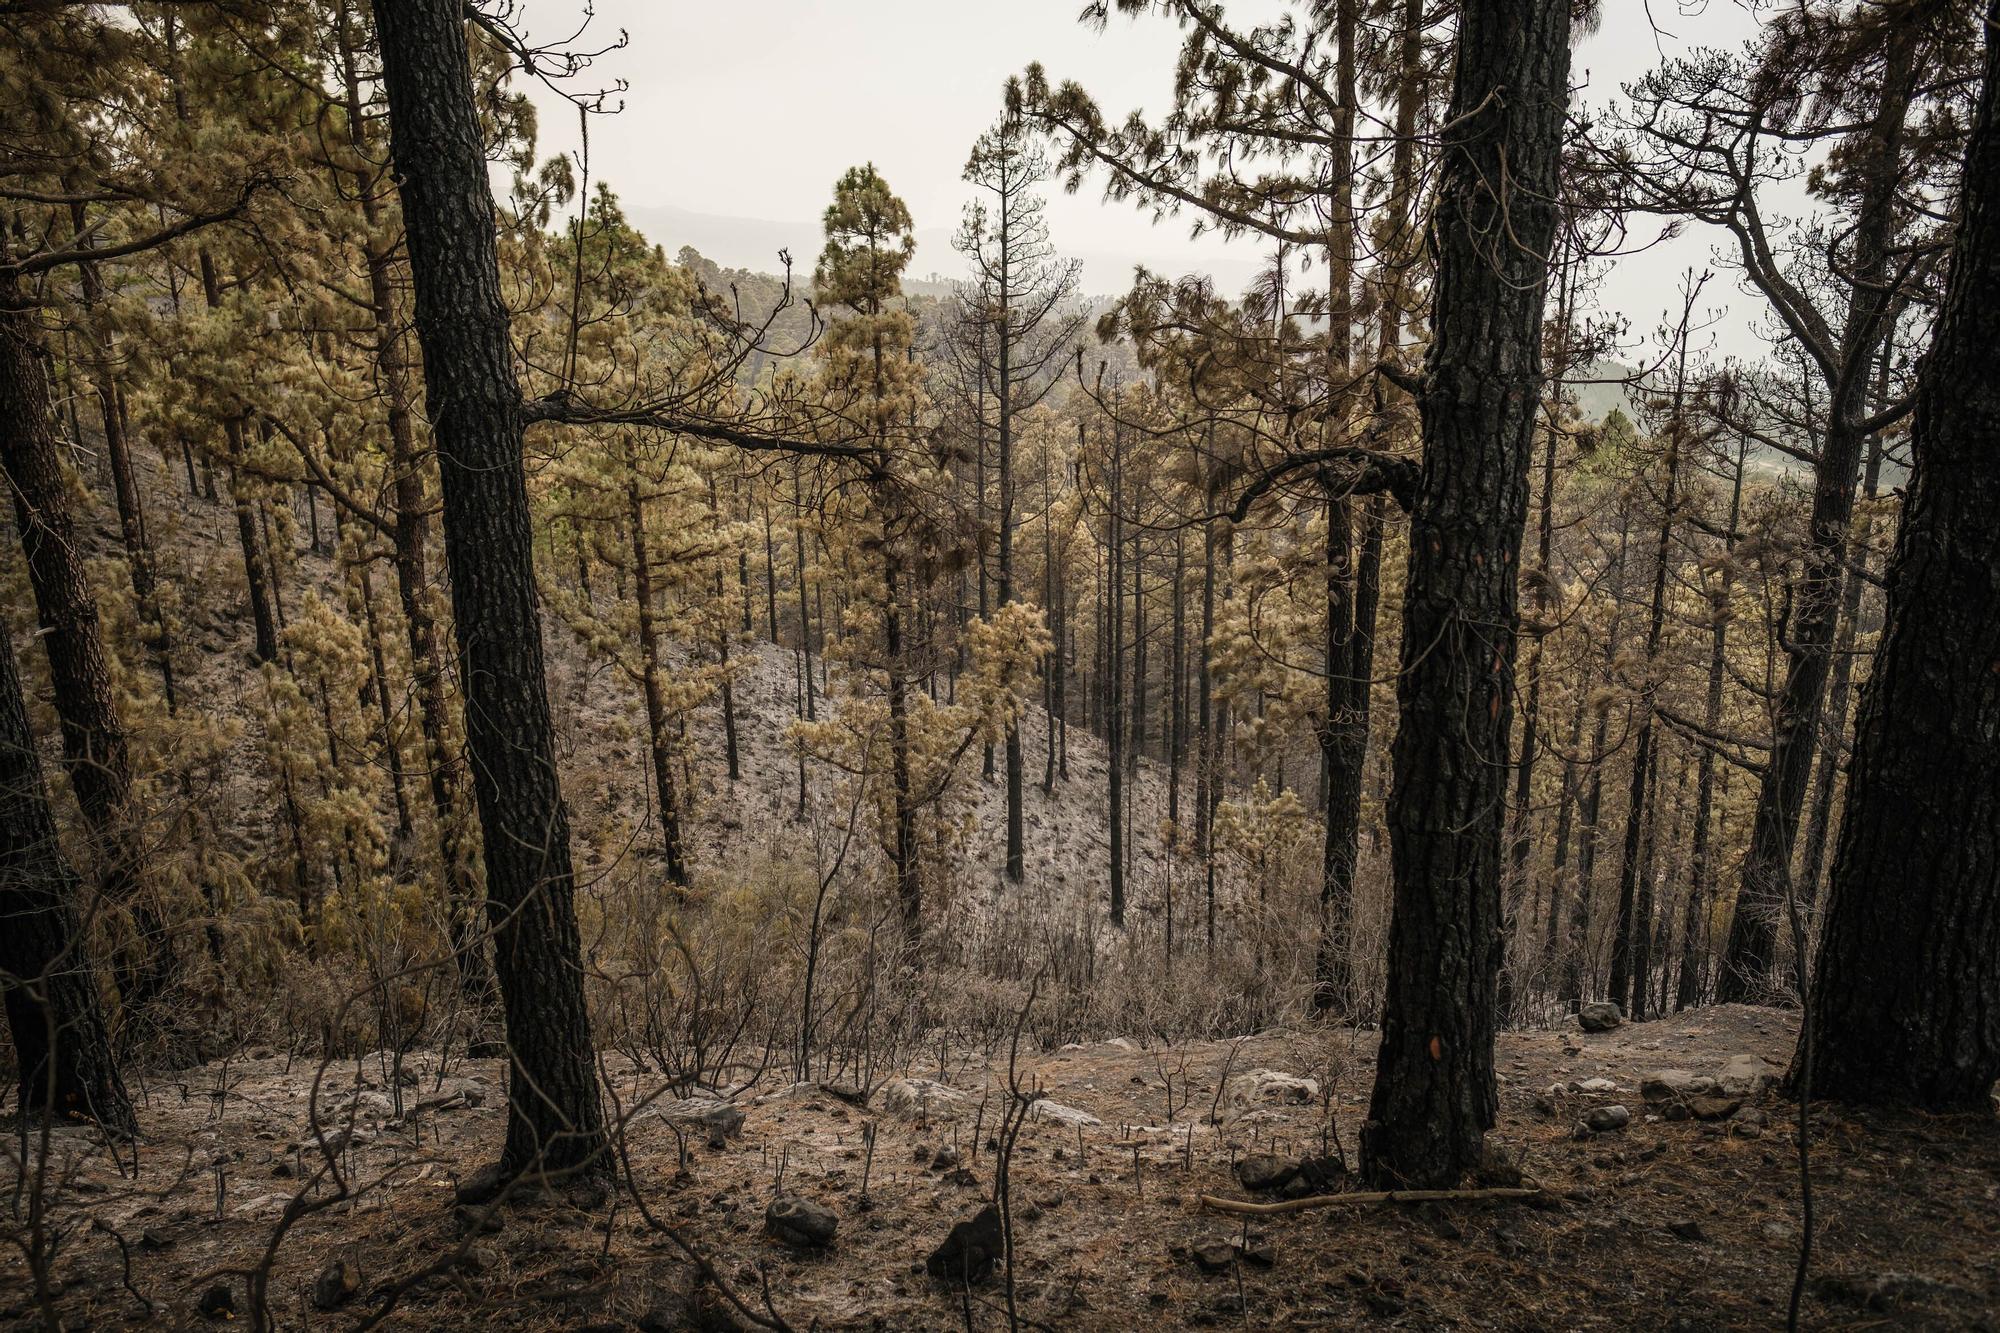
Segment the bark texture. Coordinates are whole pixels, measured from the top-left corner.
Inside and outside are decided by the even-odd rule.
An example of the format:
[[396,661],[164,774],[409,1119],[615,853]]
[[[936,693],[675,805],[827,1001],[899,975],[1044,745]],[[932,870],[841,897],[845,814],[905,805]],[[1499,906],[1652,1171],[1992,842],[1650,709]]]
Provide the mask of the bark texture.
[[1433,339],[1420,405],[1427,454],[1411,525],[1390,827],[1395,884],[1381,1045],[1369,1116],[1361,1135],[1363,1173],[1372,1181],[1427,1186],[1451,1185],[1477,1164],[1497,1107],[1492,1062],[1500,935],[1501,856],[1518,612],[1518,562],[1527,505],[1527,479],[1541,378],[1541,328],[1568,74],[1568,6],[1548,0],[1474,0],[1462,7],[1433,234],[1437,261]]
[[608,1169],[589,1023],[584,1001],[568,822],[557,781],[522,456],[523,416],[499,282],[492,201],[471,81],[462,7],[449,0],[375,0],[396,170],[408,240],[428,408],[439,459],[446,548],[464,684],[467,746],[486,849],[487,904],[512,1064],[503,1169]]

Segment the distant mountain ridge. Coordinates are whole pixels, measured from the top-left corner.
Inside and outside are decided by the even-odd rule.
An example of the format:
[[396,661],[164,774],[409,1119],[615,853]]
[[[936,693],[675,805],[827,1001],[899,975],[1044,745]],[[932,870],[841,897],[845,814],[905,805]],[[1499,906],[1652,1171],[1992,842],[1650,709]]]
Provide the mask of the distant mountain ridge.
[[[670,256],[687,244],[722,267],[774,273],[780,270],[779,252],[789,251],[795,277],[808,278],[823,240],[819,219],[771,220],[705,213],[670,205],[646,205],[623,202],[629,220],[652,241],[665,247]],[[1237,295],[1249,284],[1258,266],[1252,258],[1192,261],[1168,247],[1139,249],[1120,255],[1068,247],[1057,237],[1058,254],[1083,262],[1085,291],[1095,293],[1124,293],[1136,264],[1173,275],[1196,270],[1210,274],[1224,293]],[[917,253],[905,285],[913,294],[944,295],[964,261],[952,245],[953,228],[930,226],[916,230]]]

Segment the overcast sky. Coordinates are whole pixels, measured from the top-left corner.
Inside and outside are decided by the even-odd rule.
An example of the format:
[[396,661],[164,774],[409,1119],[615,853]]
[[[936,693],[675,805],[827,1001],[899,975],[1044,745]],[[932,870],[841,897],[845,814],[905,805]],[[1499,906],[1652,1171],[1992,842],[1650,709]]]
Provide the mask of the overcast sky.
[[[996,116],[1005,79],[1039,60],[1053,79],[1076,78],[1118,119],[1135,107],[1156,114],[1166,106],[1180,33],[1162,18],[1114,19],[1102,33],[1076,23],[1077,0],[598,0],[590,34],[602,43],[627,30],[628,46],[605,56],[592,76],[629,82],[619,114],[591,118],[591,174],[610,183],[651,238],[673,250],[689,242],[724,264],[774,269],[777,245],[788,244],[800,268],[808,270],[820,244],[818,220],[838,175],[851,164],[872,160],[909,205],[920,233],[912,274],[957,276],[963,262],[947,243],[969,191],[960,178],[969,145]],[[1256,267],[1258,257],[1248,245],[1189,239],[1186,223],[1152,224],[1132,206],[1105,204],[1091,182],[1076,197],[1054,192],[1048,215],[1057,247],[1084,262],[1086,290],[1107,295],[1125,289],[1134,262],[1170,272],[1207,271],[1233,293]],[[1604,20],[1576,51],[1573,77],[1592,106],[1616,95],[1619,85],[1691,45],[1737,46],[1755,23],[1734,0],[1693,7],[1662,1],[1606,0]],[[1697,233],[1620,262],[1602,289],[1600,302],[1629,316],[1636,335],[1651,330],[1672,303],[1681,270],[1707,264],[1716,238]],[[1748,322],[1758,307],[1724,278],[1711,285],[1709,305],[1730,307],[1713,334],[1724,353],[1755,354]],[[524,26],[539,41],[559,40],[574,27],[581,0],[528,0]],[[575,111],[540,93],[544,154],[575,149]],[[1271,0],[1228,0],[1230,18],[1249,21],[1278,7]]]

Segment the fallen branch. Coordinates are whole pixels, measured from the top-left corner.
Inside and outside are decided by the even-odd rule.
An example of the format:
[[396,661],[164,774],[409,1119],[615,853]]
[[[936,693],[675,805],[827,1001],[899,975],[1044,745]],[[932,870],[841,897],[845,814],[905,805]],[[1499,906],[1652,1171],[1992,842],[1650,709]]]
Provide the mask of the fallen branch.
[[1320,1195],[1269,1203],[1229,1199],[1206,1195],[1198,1196],[1201,1205],[1225,1212],[1263,1215],[1288,1213],[1341,1204],[1414,1203],[1439,1202],[1475,1202],[1523,1199],[1541,1196],[1544,1191],[1537,1186],[1474,1189],[1398,1190]]

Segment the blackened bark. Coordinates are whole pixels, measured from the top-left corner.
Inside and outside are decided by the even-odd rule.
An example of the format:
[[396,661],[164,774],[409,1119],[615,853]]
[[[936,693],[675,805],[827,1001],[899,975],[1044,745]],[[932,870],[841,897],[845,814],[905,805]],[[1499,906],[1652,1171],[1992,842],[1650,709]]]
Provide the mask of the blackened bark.
[[1326,506],[1324,634],[1325,690],[1320,742],[1324,790],[1319,942],[1316,950],[1312,1008],[1323,1013],[1345,1004],[1350,992],[1352,899],[1358,847],[1357,827],[1367,732],[1354,733],[1351,702],[1358,684],[1351,678],[1354,626],[1351,509],[1348,496],[1330,494]]
[[1201,619],[1197,673],[1197,741],[1194,838],[1204,873],[1206,947],[1212,955],[1215,942],[1215,917],[1212,819],[1217,778],[1210,640],[1213,633],[1217,534],[1215,521],[1204,527],[1204,553]]
[[1970,145],[1946,303],[1919,385],[1913,428],[1914,466],[1890,572],[1885,632],[1862,701],[1806,1035],[1814,1095],[1850,1102],[1912,1105],[1933,1111],[1992,1112],[1991,1092],[2000,1073],[2000,617],[1993,613],[2000,589],[2000,303],[2000,47],[1988,46],[1984,87]]
[[77,916],[79,882],[59,844],[4,617],[0,619],[0,984],[18,1069],[18,1105],[24,1112],[42,1112],[58,1120],[82,1115],[113,1131],[129,1132],[136,1127],[132,1108],[117,1068]]
[[1420,405],[1427,451],[1411,531],[1390,820],[1395,894],[1390,930],[1382,1040],[1369,1115],[1361,1136],[1362,1170],[1372,1181],[1449,1186],[1477,1165],[1497,1108],[1493,1069],[1495,995],[1500,953],[1500,875],[1517,623],[1518,561],[1527,504],[1527,474],[1541,386],[1541,324],[1568,79],[1569,6],[1549,0],[1474,0],[1462,7],[1432,242],[1438,257],[1431,350]]
[[499,279],[492,200],[471,81],[463,9],[451,0],[374,0],[398,181],[403,201],[429,412],[439,456],[447,556],[465,688],[467,742],[486,849],[488,906],[512,1065],[503,1169],[608,1169],[591,1034],[584,998],[567,814],[558,787],[532,564],[532,537],[522,461],[522,414]]

